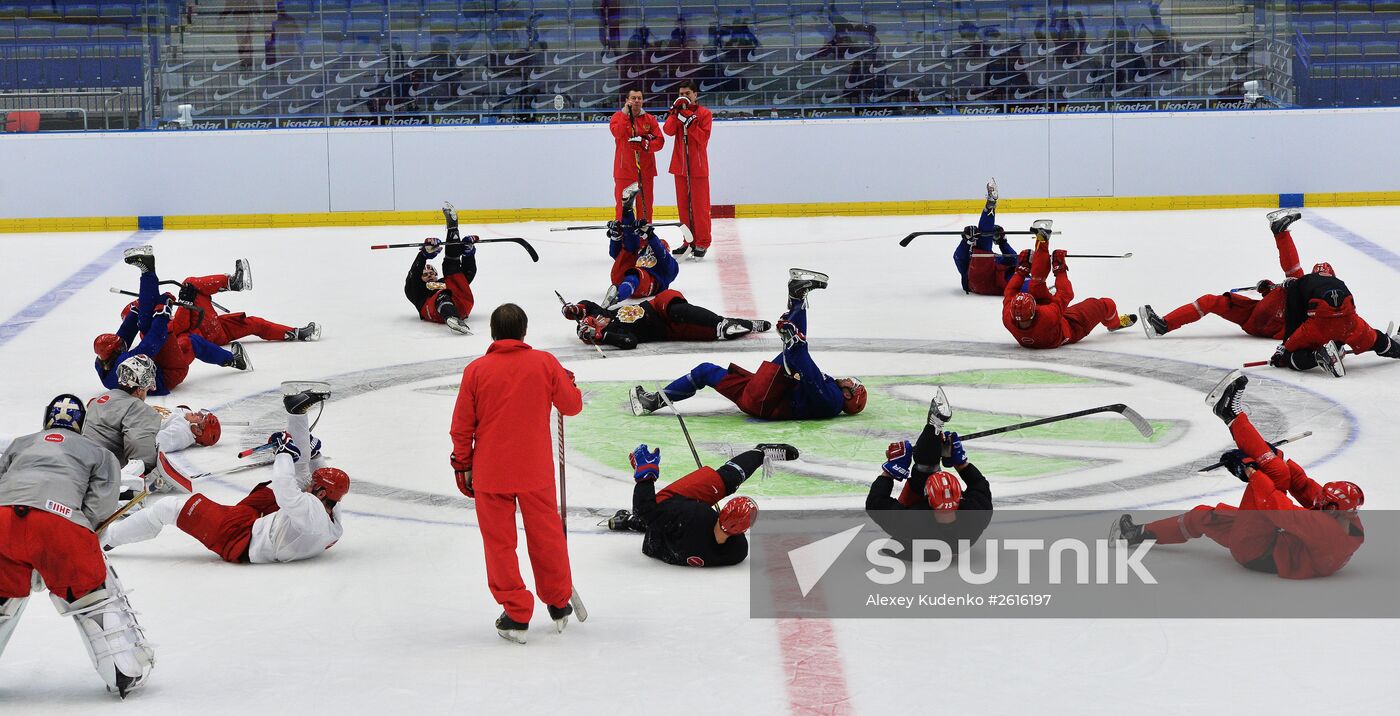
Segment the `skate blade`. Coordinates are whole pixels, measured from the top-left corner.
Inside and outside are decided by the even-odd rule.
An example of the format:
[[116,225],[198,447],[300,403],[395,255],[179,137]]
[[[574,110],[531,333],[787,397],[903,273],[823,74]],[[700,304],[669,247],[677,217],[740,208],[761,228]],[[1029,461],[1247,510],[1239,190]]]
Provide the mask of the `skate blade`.
[[512,630],[497,629],[498,636],[508,641],[522,645],[526,644],[526,633],[522,631]]
[[789,271],[790,280],[798,281],[807,280],[829,281],[829,276],[823,273],[799,268],[791,268]]
[[639,386],[632,391],[628,393],[629,406],[633,415],[636,417],[640,417],[646,414],[636,394],[636,392],[642,388]]
[[289,396],[298,394],[302,392],[308,391],[329,396],[330,392],[330,383],[322,381],[283,381],[280,385],[283,396]]
[[952,415],[952,411],[950,403],[943,388],[938,385],[935,396],[931,399],[929,416],[931,421],[936,419],[941,425],[951,420]]
[[1243,375],[1243,370],[1239,369],[1235,369],[1225,376],[1208,394],[1204,402],[1208,405],[1214,406],[1220,399],[1227,388]]
[[570,619],[567,616],[562,618],[554,620],[555,628],[556,633],[563,633]]
[[1152,310],[1150,305],[1144,305],[1139,308],[1138,316],[1140,316],[1141,324],[1146,335],[1150,339],[1154,339],[1160,337],[1156,333],[1147,317],[1151,314]]

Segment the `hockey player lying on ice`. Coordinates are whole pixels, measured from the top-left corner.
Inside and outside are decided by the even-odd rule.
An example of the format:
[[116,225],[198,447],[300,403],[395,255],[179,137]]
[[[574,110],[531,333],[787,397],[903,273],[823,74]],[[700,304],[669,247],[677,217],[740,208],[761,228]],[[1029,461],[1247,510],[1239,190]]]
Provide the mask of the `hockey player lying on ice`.
[[1390,358],[1400,358],[1400,334],[1388,335],[1373,328],[1357,314],[1352,295],[1345,283],[1336,277],[1330,263],[1315,264],[1311,274],[1285,282],[1283,342],[1277,347],[1270,361],[1271,365],[1301,371],[1321,367],[1336,377],[1345,376],[1340,345],[1349,346],[1352,354],[1373,350],[1379,355]]
[[52,399],[44,412],[43,431],[15,439],[0,457],[0,655],[13,632],[32,590],[47,588],[60,615],[74,617],[92,662],[108,688],[123,697],[146,681],[155,659],[117,575],[104,558],[94,531],[117,508],[119,473],[117,460],[109,451],[82,436],[86,412],[77,396],[64,394]]
[[[95,368],[103,385],[109,389],[117,388],[117,366],[133,355],[145,355],[152,358],[156,367],[155,386],[149,395],[166,395],[186,379],[191,362],[197,359],[206,363],[245,371],[251,369],[246,353],[240,343],[231,343],[231,351],[220,347],[197,335],[169,330],[175,306],[172,296],[157,308],[159,280],[155,272],[155,260],[150,245],[126,250],[123,260],[141,270],[139,294],[135,309],[127,311],[116,334],[100,334],[94,341]],[[139,330],[142,340],[133,346]]]
[[[1157,314],[1150,305],[1142,306],[1139,314],[1148,338],[1156,338],[1213,314],[1238,325],[1249,335],[1280,340],[1284,334],[1284,306],[1285,292],[1279,285],[1268,279],[1261,279],[1254,288],[1262,297],[1257,300],[1232,292],[1202,296],[1192,302],[1171,311],[1164,317]],[[1280,265],[1287,279],[1301,278],[1303,274],[1298,253],[1288,227],[1302,215],[1293,209],[1282,209],[1266,215],[1276,243]]]
[[1302,468],[1264,441],[1242,410],[1241,397],[1248,380],[1237,371],[1226,377],[1213,410],[1228,426],[1238,448],[1220,457],[1229,470],[1248,485],[1238,507],[1226,504],[1202,505],[1184,514],[1138,526],[1128,514],[1122,515],[1112,529],[1110,539],[1125,539],[1130,545],[1153,539],[1160,544],[1178,544],[1206,535],[1230,551],[1235,561],[1249,569],[1293,579],[1327,576],[1341,569],[1364,541],[1364,531],[1356,509],[1364,503],[1364,495],[1356,484],[1340,480],[1319,486]]
[[474,298],[470,285],[477,272],[475,256],[477,236],[471,234],[463,239],[459,233],[457,215],[452,204],[446,203],[442,211],[445,217],[446,253],[443,262],[443,276],[440,281],[435,268],[426,262],[442,251],[444,241],[431,237],[425,240],[408,273],[405,282],[405,295],[418,311],[421,320],[444,324],[454,331],[463,334],[471,334],[466,321],[474,305]]
[[669,245],[657,236],[649,223],[635,221],[633,210],[639,187],[634,183],[623,191],[622,220],[608,223],[609,255],[614,260],[610,276],[610,286],[604,298],[604,304],[607,308],[627,299],[657,296],[668,288],[678,274],[678,264],[670,252]]
[[180,307],[170,325],[170,332],[190,332],[201,336],[219,346],[227,345],[232,341],[252,335],[267,341],[318,341],[322,331],[318,323],[312,322],[301,328],[280,324],[241,312],[221,314],[210,297],[218,292],[252,290],[250,265],[246,259],[237,259],[234,274],[220,274],[184,278],[179,295]]
[[625,305],[610,309],[586,300],[563,306],[562,313],[565,318],[577,322],[576,334],[584,343],[609,345],[632,350],[638,343],[668,341],[716,341],[736,339],[752,332],[765,332],[773,326],[768,321],[722,317],[706,308],[692,304],[678,291],[669,288],[653,298],[636,305]]
[[[941,431],[951,414],[946,405],[936,399],[931,402],[926,425],[913,445],[907,440],[890,444],[881,473],[872,483],[865,505],[866,511],[883,530],[904,547],[896,556],[907,561],[913,559],[912,540],[942,540],[956,555],[964,539],[969,546],[977,541],[990,523],[993,507],[989,483],[977,467],[970,463],[957,433]],[[897,499],[890,497],[895,480],[905,483]],[[940,460],[943,467],[955,469],[958,474],[937,470]],[[966,485],[965,490],[959,482],[959,476]]]
[[306,391],[283,398],[288,415],[288,432],[276,433],[269,440],[277,445],[273,466],[273,481],[259,484],[242,501],[232,506],[221,505],[200,494],[163,498],[153,506],[129,516],[107,529],[104,542],[109,548],[155,538],[165,526],[172,524],[196,539],[228,563],[263,563],[288,562],[316,557],[335,544],[344,532],[337,506],[350,489],[350,478],[340,469],[325,466],[320,456],[320,441],[310,435],[306,410],[328,397],[326,392]]
[[[1064,250],[1056,250],[1052,258],[1049,249],[1050,221],[1037,221],[1031,228],[1037,233],[1033,258],[1030,251],[1023,251],[1015,273],[1005,286],[1003,310],[1003,324],[1020,345],[1028,348],[1049,349],[1078,342],[1088,335],[1096,325],[1102,325],[1112,332],[1135,324],[1136,315],[1118,315],[1114,300],[1106,298],[1090,298],[1071,305],[1075,293],[1068,277]],[[1052,264],[1055,276],[1055,289],[1052,293],[1044,280],[1050,272]]]
[[[995,217],[998,194],[996,183],[994,179],[987,184],[986,203],[978,225],[965,227],[959,244],[955,250],[953,258],[961,277],[962,288],[965,292],[983,295],[1002,295],[1008,281],[1014,273],[1018,260],[1016,252],[1006,239],[1005,230],[996,224]],[[993,252],[994,245],[1000,252],[1000,256]]]
[[783,444],[761,444],[736,456],[717,469],[706,467],[700,468],[673,482],[658,493],[655,486],[659,475],[660,449],[651,450],[643,443],[628,456],[634,469],[635,484],[632,511],[620,510],[607,522],[611,530],[645,532],[642,554],[673,565],[699,567],[726,566],[741,563],[749,553],[745,534],[757,517],[758,505],[748,496],[735,497],[716,510],[718,503],[735,492],[763,463],[765,459],[792,460],[798,457],[797,448]]
[[[806,295],[812,290],[826,287],[828,278],[825,274],[799,269],[790,269],[788,310],[776,325],[784,344],[783,352],[770,361],[765,361],[754,374],[732,363],[727,369],[711,363],[702,363],[664,388],[665,396],[674,402],[691,397],[701,388],[710,387],[731,400],[746,414],[759,418],[776,420],[833,418],[843,412],[854,415],[864,410],[868,392],[856,378],[833,378],[822,373],[810,356],[806,336]],[[642,415],[654,412],[666,404],[662,394],[646,392],[642,386],[637,386],[630,397],[634,414]]]

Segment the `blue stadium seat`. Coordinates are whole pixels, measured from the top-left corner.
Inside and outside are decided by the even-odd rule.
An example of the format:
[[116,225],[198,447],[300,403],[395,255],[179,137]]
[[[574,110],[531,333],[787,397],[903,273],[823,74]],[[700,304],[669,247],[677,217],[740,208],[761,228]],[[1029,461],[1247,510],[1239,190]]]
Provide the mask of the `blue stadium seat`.
[[136,14],[134,5],[122,3],[102,3],[100,7],[99,16],[105,19],[130,20],[134,18]]
[[55,26],[54,31],[54,38],[61,40],[66,40],[71,41],[87,39],[91,33],[91,26],[83,24],[64,24]]
[[0,21],[0,41],[13,40],[16,32],[14,24],[12,22],[4,21]]
[[389,5],[399,5],[408,3],[389,2],[387,3],[380,0],[350,0],[349,9],[350,13],[356,15],[385,15]]
[[87,20],[96,19],[99,15],[97,5],[86,3],[67,5],[62,8],[62,14],[65,19],[72,18],[89,19]]
[[1400,48],[1394,40],[1378,41],[1367,42],[1363,44],[1363,52],[1367,60],[1390,61],[1394,61],[1400,58]]
[[346,27],[347,34],[356,35],[382,35],[384,32],[384,21],[383,17],[367,17],[359,16],[351,19]]
[[45,40],[52,39],[53,35],[53,25],[48,23],[17,23],[16,37],[20,39],[41,39]]
[[0,21],[4,21],[16,18],[24,18],[28,15],[26,6],[11,4],[2,4],[0,7]]
[[1368,19],[1364,20],[1354,20],[1349,23],[1348,28],[1349,32],[1353,35],[1372,33],[1378,34],[1383,33],[1383,26],[1382,22],[1376,19]]

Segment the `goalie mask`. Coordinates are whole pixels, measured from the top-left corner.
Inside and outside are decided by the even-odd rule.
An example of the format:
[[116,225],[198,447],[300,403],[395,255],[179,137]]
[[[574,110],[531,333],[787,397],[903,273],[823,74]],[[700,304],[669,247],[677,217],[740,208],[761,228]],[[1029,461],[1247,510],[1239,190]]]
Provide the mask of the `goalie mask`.
[[150,391],[156,389],[156,366],[149,356],[138,354],[130,357],[120,363],[117,368],[116,377],[118,386],[123,389],[130,390],[144,389]]
[[44,430],[62,428],[81,433],[86,413],[85,406],[77,396],[70,394],[61,394],[52,399],[45,408],[43,426]]

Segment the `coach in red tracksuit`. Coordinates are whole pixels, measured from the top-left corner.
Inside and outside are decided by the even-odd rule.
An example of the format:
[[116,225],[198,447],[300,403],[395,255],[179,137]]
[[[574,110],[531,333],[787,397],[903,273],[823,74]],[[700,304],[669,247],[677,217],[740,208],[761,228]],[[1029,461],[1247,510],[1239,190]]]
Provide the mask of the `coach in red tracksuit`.
[[711,211],[707,148],[713,122],[712,111],[698,104],[696,84],[690,80],[683,80],[678,87],[679,96],[668,113],[663,129],[666,135],[675,137],[669,171],[674,176],[680,221],[690,229],[692,241],[681,247],[678,253],[694,250],[697,258],[704,255],[711,243]]
[[516,504],[522,514],[529,556],[539,597],[552,611],[567,609],[572,593],[570,564],[556,500],[550,428],[551,405],[565,415],[576,415],[582,410],[582,397],[569,372],[548,352],[534,350],[523,342],[527,325],[526,313],[516,305],[507,303],[496,308],[490,319],[493,342],[485,354],[465,367],[450,429],[453,445],[451,461],[461,493],[476,500],[476,512],[483,541],[489,588],[511,621],[527,625],[533,612],[534,598],[522,581],[517,558]]
[[663,148],[665,141],[661,128],[655,117],[645,112],[643,105],[643,92],[639,89],[632,89],[627,93],[624,107],[611,117],[610,130],[616,142],[613,173],[615,181],[615,220],[622,220],[622,191],[633,182],[641,182],[642,195],[636,204],[635,215],[639,221],[651,222],[654,199],[654,180],[657,173],[654,154]]

